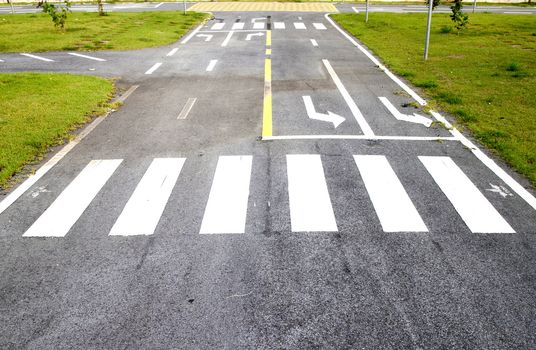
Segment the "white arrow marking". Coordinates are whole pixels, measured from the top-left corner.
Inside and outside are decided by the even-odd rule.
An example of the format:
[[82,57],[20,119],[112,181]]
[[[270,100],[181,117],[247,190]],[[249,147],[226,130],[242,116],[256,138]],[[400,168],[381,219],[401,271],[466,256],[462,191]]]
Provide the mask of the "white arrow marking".
[[264,18],[252,18],[251,23],[256,23],[258,21],[264,21],[267,19],[263,17]]
[[312,119],[333,123],[334,128],[337,128],[341,123],[345,121],[345,118],[329,111],[325,114],[316,112],[312,100],[310,96],[303,96],[303,98],[307,113],[309,118]]
[[197,37],[203,37],[205,38],[205,42],[207,42],[211,40],[213,36],[214,35],[206,34],[198,34]]
[[263,33],[251,33],[253,34],[248,34],[246,37],[246,41],[250,41],[252,37],[257,36],[262,36],[265,34]]
[[508,197],[509,196],[513,196],[513,195],[506,187],[489,183],[489,184],[491,187],[490,189],[486,189],[486,191],[494,192],[499,194],[500,195],[504,198]]
[[421,124],[427,127],[430,127],[432,123],[432,120],[416,113],[412,115],[407,115],[402,113],[398,111],[394,105],[392,105],[390,101],[385,97],[379,97],[380,100],[385,106],[392,114],[398,120]]

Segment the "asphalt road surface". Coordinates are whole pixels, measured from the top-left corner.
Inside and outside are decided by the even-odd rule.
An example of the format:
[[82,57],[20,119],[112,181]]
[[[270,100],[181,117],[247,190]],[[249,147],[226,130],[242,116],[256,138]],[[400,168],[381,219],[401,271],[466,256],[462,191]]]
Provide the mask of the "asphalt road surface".
[[0,197],[0,347],[4,349],[311,349],[532,349],[536,347],[536,207],[533,189],[500,162],[495,163],[460,134],[441,125],[414,103],[423,101],[334,27],[322,13],[215,13],[216,18],[172,46],[136,51],[83,53],[86,57],[66,53],[0,54],[0,71],[58,71],[116,77],[128,95],[121,109],[91,124],[92,131],[57,155],[20,187]]

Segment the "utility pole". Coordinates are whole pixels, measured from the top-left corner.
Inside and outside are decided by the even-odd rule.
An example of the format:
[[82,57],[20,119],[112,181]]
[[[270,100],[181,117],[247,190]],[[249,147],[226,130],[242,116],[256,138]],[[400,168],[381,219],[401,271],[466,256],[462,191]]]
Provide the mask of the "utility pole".
[[477,0],[474,0],[473,3],[473,8],[472,12],[475,13],[476,8],[477,4]]
[[368,23],[369,7],[369,0],[366,0],[366,7],[365,22]]
[[11,9],[11,13],[14,14],[15,12],[14,13],[14,8],[12,2],[12,0],[7,0],[7,1],[10,5]]
[[429,45],[430,35],[431,25],[433,6],[433,0],[429,0],[429,4],[428,15],[427,24],[426,37],[424,55],[425,62],[428,58]]
[[183,0],[183,14],[186,15],[186,0]]

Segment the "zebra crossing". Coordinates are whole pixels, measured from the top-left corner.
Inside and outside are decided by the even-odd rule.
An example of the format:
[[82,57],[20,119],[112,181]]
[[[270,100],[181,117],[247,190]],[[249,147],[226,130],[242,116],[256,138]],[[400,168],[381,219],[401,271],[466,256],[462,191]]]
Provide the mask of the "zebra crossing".
[[264,30],[268,29],[281,30],[290,29],[303,30],[310,29],[319,30],[323,31],[328,29],[324,23],[320,22],[305,23],[304,21],[292,22],[288,26],[286,22],[276,21],[271,24],[271,28],[268,28],[268,24],[264,21],[246,22],[237,21],[232,23],[222,22],[217,22],[209,26],[211,31],[239,30]]
[[[286,166],[286,180],[291,232],[338,232],[338,225],[321,154],[290,154],[285,156]],[[219,156],[198,233],[203,234],[246,234],[246,221],[256,219],[249,216],[248,210],[251,199],[250,188],[255,180],[252,176],[255,159],[250,155]],[[422,217],[386,155],[353,155],[353,160],[376,215],[384,232],[428,232],[426,218]],[[147,168],[108,234],[114,236],[153,235],[174,191],[183,168],[189,165],[187,158],[155,158]],[[516,233],[510,225],[493,206],[472,181],[449,156],[418,156],[419,161],[472,233]],[[65,237],[84,212],[121,165],[122,159],[91,160],[51,204],[24,233],[23,237]]]

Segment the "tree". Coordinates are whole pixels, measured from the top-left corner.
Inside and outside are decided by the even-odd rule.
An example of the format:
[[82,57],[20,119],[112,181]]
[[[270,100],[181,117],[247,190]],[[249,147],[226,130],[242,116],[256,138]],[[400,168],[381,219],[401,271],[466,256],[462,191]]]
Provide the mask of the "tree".
[[[441,0],[433,0],[432,5],[432,9],[434,9],[439,5]],[[428,5],[430,4],[430,0],[427,0],[426,3]]]
[[454,0],[454,4],[451,7],[452,13],[450,16],[451,19],[454,23],[454,27],[459,31],[463,29],[468,24],[469,20],[469,16],[462,11],[463,7],[462,2],[462,0]]
[[[67,13],[70,12],[71,3],[67,0],[64,1],[65,6],[57,6],[50,4],[45,0],[38,3],[37,8],[42,7],[44,13],[48,13],[51,17],[55,27],[63,29],[65,25],[67,18]],[[60,11],[57,11],[59,7]]]
[[106,11],[105,13],[103,5],[103,0],[97,0],[97,4],[98,12],[99,16],[104,16],[106,15]]

